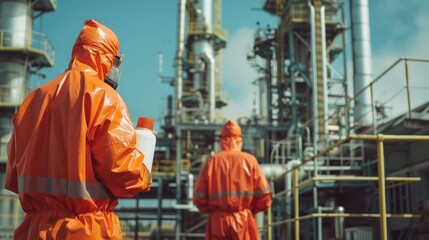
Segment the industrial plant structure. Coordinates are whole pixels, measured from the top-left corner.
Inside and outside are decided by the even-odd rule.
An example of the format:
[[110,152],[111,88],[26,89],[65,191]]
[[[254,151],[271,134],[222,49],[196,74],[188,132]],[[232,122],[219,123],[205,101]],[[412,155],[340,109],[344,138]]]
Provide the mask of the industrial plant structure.
[[55,11],[57,5],[56,0],[5,0],[0,2],[0,185],[0,239],[9,239],[10,234],[23,219],[23,215],[18,198],[10,192],[4,189],[5,177],[5,169],[7,158],[6,148],[12,132],[12,117],[30,90],[29,86],[30,74],[39,74],[39,70],[45,67],[53,66],[54,60],[54,50],[46,35],[40,32],[33,31],[33,21],[47,12]]
[[[412,93],[414,83],[409,74],[409,65],[419,63],[427,63],[429,60],[401,57],[378,76],[373,76],[368,0],[264,0],[262,10],[279,18],[279,26],[256,29],[251,53],[247,57],[249,63],[259,71],[260,77],[256,82],[259,88],[257,113],[240,122],[243,130],[243,150],[255,155],[272,186],[273,204],[269,211],[256,215],[261,239],[336,239],[351,240],[384,239],[428,239],[429,179],[429,102],[417,102]],[[222,90],[221,50],[227,46],[228,36],[221,23],[221,0],[178,0],[177,49],[175,60],[175,76],[167,82],[175,89],[174,96],[168,96],[168,110],[162,124],[163,131],[159,133],[153,168],[153,186],[150,192],[140,194],[133,199],[121,199],[117,212],[123,224],[124,239],[203,239],[207,215],[200,214],[192,203],[193,185],[201,167],[209,157],[219,150],[219,132],[226,119],[222,115],[222,109],[228,102]],[[7,4],[12,9],[31,11],[25,21],[27,29],[21,30],[23,18],[15,18],[0,11],[0,34],[1,128],[2,179],[4,179],[5,148],[11,129],[10,117],[25,95],[30,69],[52,65],[51,46],[39,48],[32,46],[35,38],[30,32],[33,11],[43,12],[56,9],[53,1],[38,1],[29,7],[18,0],[0,1],[0,10]],[[404,76],[401,85],[403,109],[401,116],[392,117],[385,113],[390,101],[376,94],[391,83],[386,76],[395,69],[403,69]],[[16,227],[21,217],[17,197],[1,189],[0,228],[2,234]],[[256,79],[249,79],[250,85]]]

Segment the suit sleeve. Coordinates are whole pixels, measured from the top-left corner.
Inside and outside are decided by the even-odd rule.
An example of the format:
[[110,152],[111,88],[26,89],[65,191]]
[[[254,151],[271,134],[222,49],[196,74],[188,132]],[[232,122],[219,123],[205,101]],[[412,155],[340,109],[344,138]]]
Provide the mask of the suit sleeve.
[[13,131],[9,142],[7,148],[7,154],[8,156],[6,168],[6,175],[5,188],[13,192],[18,194],[18,177],[16,165],[15,152],[15,132]]
[[208,168],[207,163],[206,163],[203,168],[200,172],[194,187],[193,201],[196,206],[199,210],[200,212],[204,213],[208,213],[209,211],[209,207],[208,182]]
[[267,210],[270,207],[272,202],[271,197],[271,191],[269,183],[266,178],[263,174],[261,169],[256,159],[255,160],[256,164],[255,164],[253,180],[254,178],[254,197],[253,202],[252,211],[254,214],[258,212]]
[[97,118],[91,148],[93,162],[95,174],[100,182],[116,197],[132,197],[141,192],[150,190],[152,182],[152,177],[148,169],[143,163],[144,155],[136,147],[136,133],[129,116],[128,111],[120,96],[110,105],[104,106]]

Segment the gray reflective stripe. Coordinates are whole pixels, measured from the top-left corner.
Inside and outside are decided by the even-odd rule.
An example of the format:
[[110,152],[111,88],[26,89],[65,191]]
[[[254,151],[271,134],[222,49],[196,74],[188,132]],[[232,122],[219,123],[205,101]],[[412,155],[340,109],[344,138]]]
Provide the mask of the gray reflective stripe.
[[235,196],[240,197],[245,196],[243,197],[254,196],[259,196],[267,193],[270,189],[269,185],[266,189],[258,191],[259,192],[223,192],[219,193],[207,194],[195,191],[195,195],[200,198],[213,199],[226,197],[230,197]]
[[101,183],[97,182],[83,182],[72,180],[62,179],[58,178],[42,177],[24,176],[18,177],[18,189],[19,193],[42,193],[64,195],[75,198],[100,199],[104,199],[109,198],[112,196]]
[[270,186],[267,186],[266,188],[255,193],[256,196],[264,195],[266,193],[270,191]]

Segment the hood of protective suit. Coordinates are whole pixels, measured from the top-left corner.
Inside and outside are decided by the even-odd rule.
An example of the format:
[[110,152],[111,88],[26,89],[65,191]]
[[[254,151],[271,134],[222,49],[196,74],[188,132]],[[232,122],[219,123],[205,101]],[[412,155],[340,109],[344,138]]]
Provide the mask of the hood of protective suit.
[[69,65],[69,69],[78,69],[96,75],[98,79],[104,81],[109,72],[112,67],[115,57],[119,51],[119,42],[115,33],[105,26],[92,19],[84,22],[84,27],[78,36],[74,45],[71,58]]
[[221,146],[222,150],[226,150],[241,151],[242,149],[242,140],[241,129],[239,125],[233,120],[229,120],[223,127],[221,131]]

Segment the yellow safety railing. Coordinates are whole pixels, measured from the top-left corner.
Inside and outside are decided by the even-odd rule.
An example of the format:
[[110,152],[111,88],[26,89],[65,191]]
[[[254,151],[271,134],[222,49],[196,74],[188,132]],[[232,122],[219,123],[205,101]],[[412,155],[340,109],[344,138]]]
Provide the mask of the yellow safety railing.
[[[283,195],[292,192],[294,201],[294,217],[282,221],[272,222],[270,217],[266,228],[270,229],[274,226],[280,225],[286,223],[294,223],[295,235],[295,239],[299,240],[300,236],[300,221],[313,218],[335,218],[339,217],[360,218],[379,218],[380,226],[380,240],[387,240],[387,218],[418,218],[422,216],[418,214],[388,214],[386,208],[386,182],[399,182],[402,184],[407,184],[420,181],[421,177],[385,177],[385,170],[384,142],[389,141],[429,141],[429,136],[419,135],[421,136],[411,135],[387,135],[380,134],[376,135],[352,135],[328,147],[323,151],[314,156],[308,158],[285,172],[284,175],[292,172],[293,176],[293,181],[292,188],[275,194],[273,198],[277,198]],[[315,213],[303,216],[300,216],[299,195],[299,190],[305,186],[319,181],[378,181],[379,213]],[[300,182],[299,177],[299,169],[308,163],[328,154],[331,151],[341,145],[352,140],[357,140],[372,141],[376,142],[377,148],[377,158],[378,172],[377,176],[316,176]]]
[[[171,175],[172,176],[176,174],[176,161],[174,160],[160,160],[154,159],[152,169],[152,174],[154,175],[163,176],[167,176]],[[188,159],[183,159],[181,163],[181,170],[184,172],[189,172],[190,170],[190,160]]]
[[[373,135],[378,133],[377,127],[378,128],[376,112],[376,101],[375,84],[380,82],[389,73],[400,65],[400,63],[404,63],[405,80],[403,90],[405,90],[406,98],[406,103],[407,117],[410,118],[412,117],[411,111],[412,109],[411,99],[412,101],[409,67],[409,63],[412,62],[429,63],[429,59],[404,57],[401,57],[392,64],[385,70],[371,81],[367,86],[363,88],[354,95],[354,97],[346,99],[346,103],[345,106],[340,108],[328,117],[331,120],[335,122],[339,115],[343,114],[350,111],[353,106],[352,105],[358,97],[368,91],[370,92],[370,106],[368,106],[368,110],[367,114],[370,114],[372,119],[372,125]],[[305,125],[310,125],[312,121],[316,121],[314,119],[307,124]],[[317,116],[316,119],[323,116]],[[391,85],[391,82],[387,83]]]
[[195,35],[212,34],[222,40],[226,42],[228,38],[228,33],[224,30],[220,24],[216,23],[213,24],[213,28],[212,31],[209,31],[208,27],[201,25],[196,22],[189,22],[188,27],[188,34],[191,35]]
[[24,213],[21,210],[20,202],[19,201],[19,197],[16,195],[0,195],[0,202],[3,204],[8,203],[9,207],[1,210],[7,210],[10,212],[1,212],[0,215],[0,224],[2,228],[4,233],[9,231],[9,233],[12,237],[13,232],[18,226],[21,222],[24,217]]
[[54,48],[53,48],[48,39],[47,35],[43,34],[43,33],[31,31],[32,32],[25,32],[13,30],[0,30],[0,50],[4,50],[15,51],[24,50],[35,53],[40,55],[44,55],[49,64],[53,65],[55,54]]

